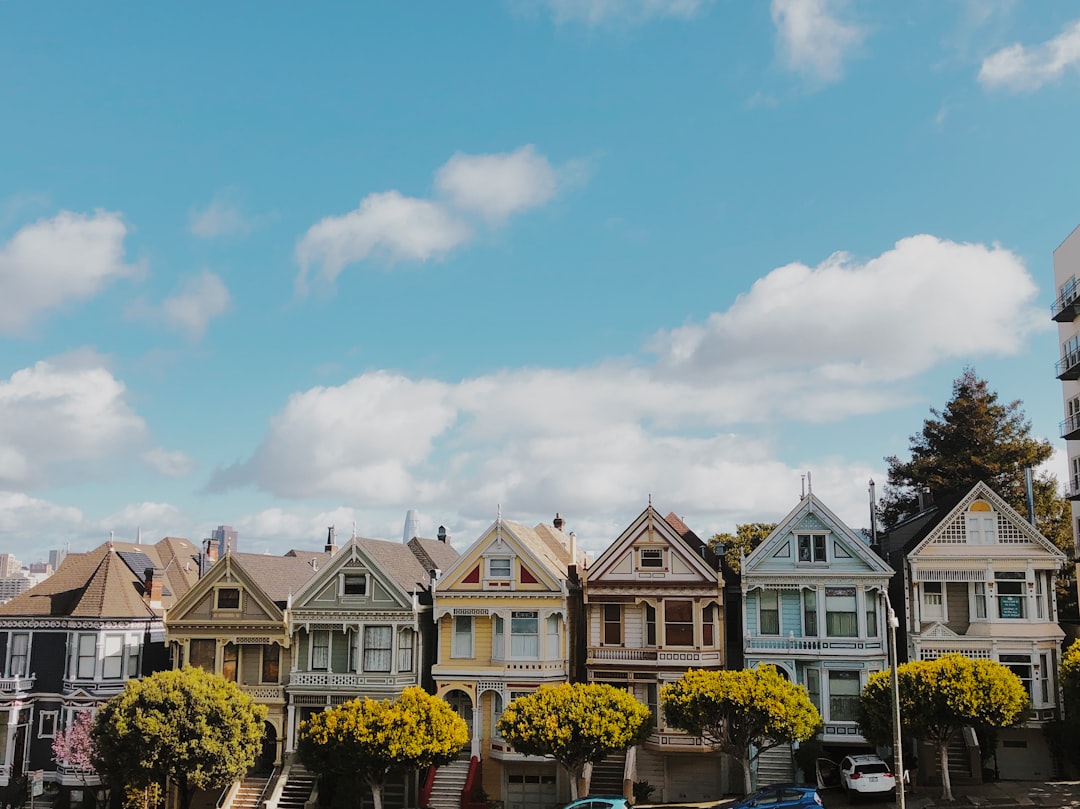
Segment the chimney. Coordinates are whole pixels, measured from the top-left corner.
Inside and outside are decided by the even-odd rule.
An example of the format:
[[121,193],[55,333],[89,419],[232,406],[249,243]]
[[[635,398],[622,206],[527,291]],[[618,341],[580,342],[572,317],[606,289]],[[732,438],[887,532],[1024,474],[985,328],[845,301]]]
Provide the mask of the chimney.
[[571,532],[569,535],[569,551],[571,564],[576,565],[578,561],[577,556],[577,541],[575,532]]
[[450,537],[445,526],[439,525],[437,532],[437,537],[439,541],[445,544],[449,542]]
[[328,529],[327,541],[324,550],[327,553],[333,554],[336,553],[338,549],[335,543],[335,526],[329,526]]
[[918,507],[920,512],[929,508],[933,503],[933,496],[929,487],[923,487],[918,493]]
[[161,607],[161,599],[162,595],[164,574],[162,570],[158,568],[150,567],[145,570],[143,599],[152,607]]
[[556,530],[562,531],[565,524],[565,522],[558,512],[557,512],[553,521],[553,525]]

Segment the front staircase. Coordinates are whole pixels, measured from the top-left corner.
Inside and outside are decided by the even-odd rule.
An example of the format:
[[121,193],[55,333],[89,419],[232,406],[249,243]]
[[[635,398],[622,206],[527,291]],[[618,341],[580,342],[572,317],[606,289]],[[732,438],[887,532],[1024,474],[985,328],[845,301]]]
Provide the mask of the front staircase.
[[228,805],[225,809],[260,809],[259,804],[269,784],[270,777],[263,775],[250,775],[244,778],[239,788]]
[[610,753],[600,762],[593,767],[589,790],[589,795],[607,795],[614,796],[623,794],[623,787],[626,756],[626,750],[615,753]]
[[289,769],[286,780],[280,792],[275,809],[303,809],[310,797],[316,781],[316,776],[299,764],[295,763]]
[[468,775],[471,760],[467,758],[459,758],[437,769],[431,793],[429,804],[429,809],[461,809],[461,797]]
[[794,780],[795,772],[792,754],[792,749],[790,743],[783,743],[771,748],[760,755],[757,761],[757,784],[759,788],[774,783],[789,783]]

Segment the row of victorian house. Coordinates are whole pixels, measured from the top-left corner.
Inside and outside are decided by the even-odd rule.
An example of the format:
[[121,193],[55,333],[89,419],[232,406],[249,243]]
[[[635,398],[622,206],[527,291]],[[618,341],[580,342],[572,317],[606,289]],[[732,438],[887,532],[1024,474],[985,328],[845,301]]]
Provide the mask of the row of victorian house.
[[[322,552],[294,550],[281,557],[229,552],[209,565],[190,541],[170,537],[152,545],[113,542],[68,558],[53,577],[0,608],[0,789],[37,768],[63,787],[81,787],[83,779],[52,755],[52,739],[75,718],[120,691],[128,678],[190,663],[223,674],[268,708],[262,766],[289,761],[301,722],[313,713],[362,695],[385,699],[416,683],[445,698],[470,725],[469,754],[445,769],[465,771],[468,795],[482,791],[509,809],[546,809],[568,796],[566,777],[550,760],[521,756],[497,734],[497,719],[507,702],[546,683],[587,680],[624,687],[654,711],[647,741],[596,769],[592,791],[621,791],[629,781],[649,781],[655,801],[709,800],[740,789],[742,776],[723,757],[663,723],[659,690],[691,668],[719,669],[771,664],[806,689],[825,720],[819,738],[832,758],[867,747],[854,718],[859,694],[871,673],[888,668],[886,593],[900,617],[900,659],[923,660],[952,652],[1003,662],[1025,682],[1033,705],[1026,724],[1001,734],[1000,776],[1043,779],[1052,773],[1039,725],[1058,717],[1057,676],[1063,634],[1056,623],[1055,580],[1066,557],[988,488],[980,484],[958,500],[938,503],[879,537],[877,548],[838,519],[813,493],[806,494],[734,574],[676,515],[661,516],[650,504],[587,569],[560,518],[532,528],[499,518],[461,554],[444,537],[397,543],[353,537],[337,547],[332,532]],[[793,777],[791,749],[778,748],[759,761],[759,782]],[[406,806],[427,802],[432,785],[412,782],[395,793]],[[978,778],[978,756],[959,750],[956,766]]]

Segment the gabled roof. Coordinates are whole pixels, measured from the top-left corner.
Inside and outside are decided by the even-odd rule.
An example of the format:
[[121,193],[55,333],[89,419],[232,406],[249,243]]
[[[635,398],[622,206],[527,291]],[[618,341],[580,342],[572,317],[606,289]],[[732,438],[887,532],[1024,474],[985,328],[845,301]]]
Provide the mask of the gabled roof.
[[[328,563],[331,557],[330,553],[291,550],[283,556],[245,553],[230,553],[226,555],[234,557],[268,597],[280,607],[284,609],[290,596],[300,590],[306,582]],[[215,565],[221,564],[225,557],[221,557]]]
[[167,538],[154,545],[116,542],[108,542],[88,552],[68,554],[57,572],[37,585],[0,606],[0,617],[54,617],[140,619],[161,615],[161,607],[152,607],[143,597],[145,589],[145,567],[149,566],[164,572],[161,605],[167,608],[174,603],[179,592],[186,592],[198,577],[197,565],[191,563],[199,551],[185,539]]
[[356,542],[359,548],[401,587],[407,593],[417,593],[430,587],[430,571],[416,554],[414,547],[419,547],[429,559],[433,553],[443,562],[456,560],[458,554],[448,544],[433,540],[414,538],[407,544],[382,540],[357,538]]
[[926,510],[899,524],[886,533],[886,540],[894,532],[910,532],[903,545],[904,556],[916,553],[935,538],[939,528],[943,528],[978,499],[986,500],[1033,543],[1064,561],[1066,555],[1017,512],[984,482],[979,481],[965,494],[955,496],[936,503]]
[[613,564],[617,565],[630,544],[638,540],[643,531],[649,531],[655,540],[664,542],[674,550],[681,551],[680,556],[688,566],[687,570],[696,570],[696,574],[707,580],[715,581],[718,568],[718,560],[715,553],[672,512],[665,518],[650,504],[639,514],[590,566],[587,576],[590,582],[597,582],[610,570]]
[[536,573],[547,578],[549,585],[560,589],[567,578],[572,561],[569,549],[569,538],[558,529],[542,524],[532,529],[521,524],[503,519],[500,515],[478,538],[472,545],[444,570],[443,577],[435,588],[444,594],[457,578],[473,566],[486,549],[500,540],[518,548],[521,555],[530,560],[538,569]]
[[434,569],[445,570],[452,566],[459,556],[458,552],[447,542],[418,537],[413,537],[407,544],[413,553],[428,572]]
[[[836,537],[843,543],[843,549],[864,563],[871,571],[891,576],[895,571],[869,547],[862,537],[845,524],[812,492],[802,497],[797,504],[777,525],[774,529],[743,561],[741,568],[742,578],[752,577],[757,566],[773,556],[783,543],[788,542],[788,537],[808,515],[813,515]],[[792,557],[793,568],[797,564]]]
[[[258,606],[266,620],[276,623],[282,621],[285,603],[277,600],[268,592],[263,583],[271,581],[265,576],[274,572],[274,565],[256,565],[259,574],[249,568],[252,560],[267,558],[256,554],[242,554],[227,552],[204,575],[167,613],[166,623],[172,630],[191,622],[191,615],[205,599],[212,598],[212,592],[217,584],[223,581],[233,582],[240,585],[251,600]],[[195,619],[196,624],[206,624],[206,617]],[[245,620],[251,620],[249,611],[245,608]],[[293,557],[290,564],[297,565],[297,560]],[[268,557],[274,559],[281,559],[289,557]]]

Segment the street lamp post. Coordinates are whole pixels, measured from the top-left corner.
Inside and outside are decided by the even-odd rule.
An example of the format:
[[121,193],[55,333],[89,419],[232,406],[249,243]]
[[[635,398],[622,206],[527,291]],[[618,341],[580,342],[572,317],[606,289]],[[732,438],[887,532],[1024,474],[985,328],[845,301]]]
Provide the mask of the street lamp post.
[[889,630],[889,659],[891,670],[892,704],[893,714],[893,765],[895,785],[896,806],[900,809],[906,809],[906,802],[904,788],[904,771],[901,732],[901,727],[898,670],[898,654],[896,638],[896,630],[899,623],[886,590],[881,591],[885,602],[887,619]]

